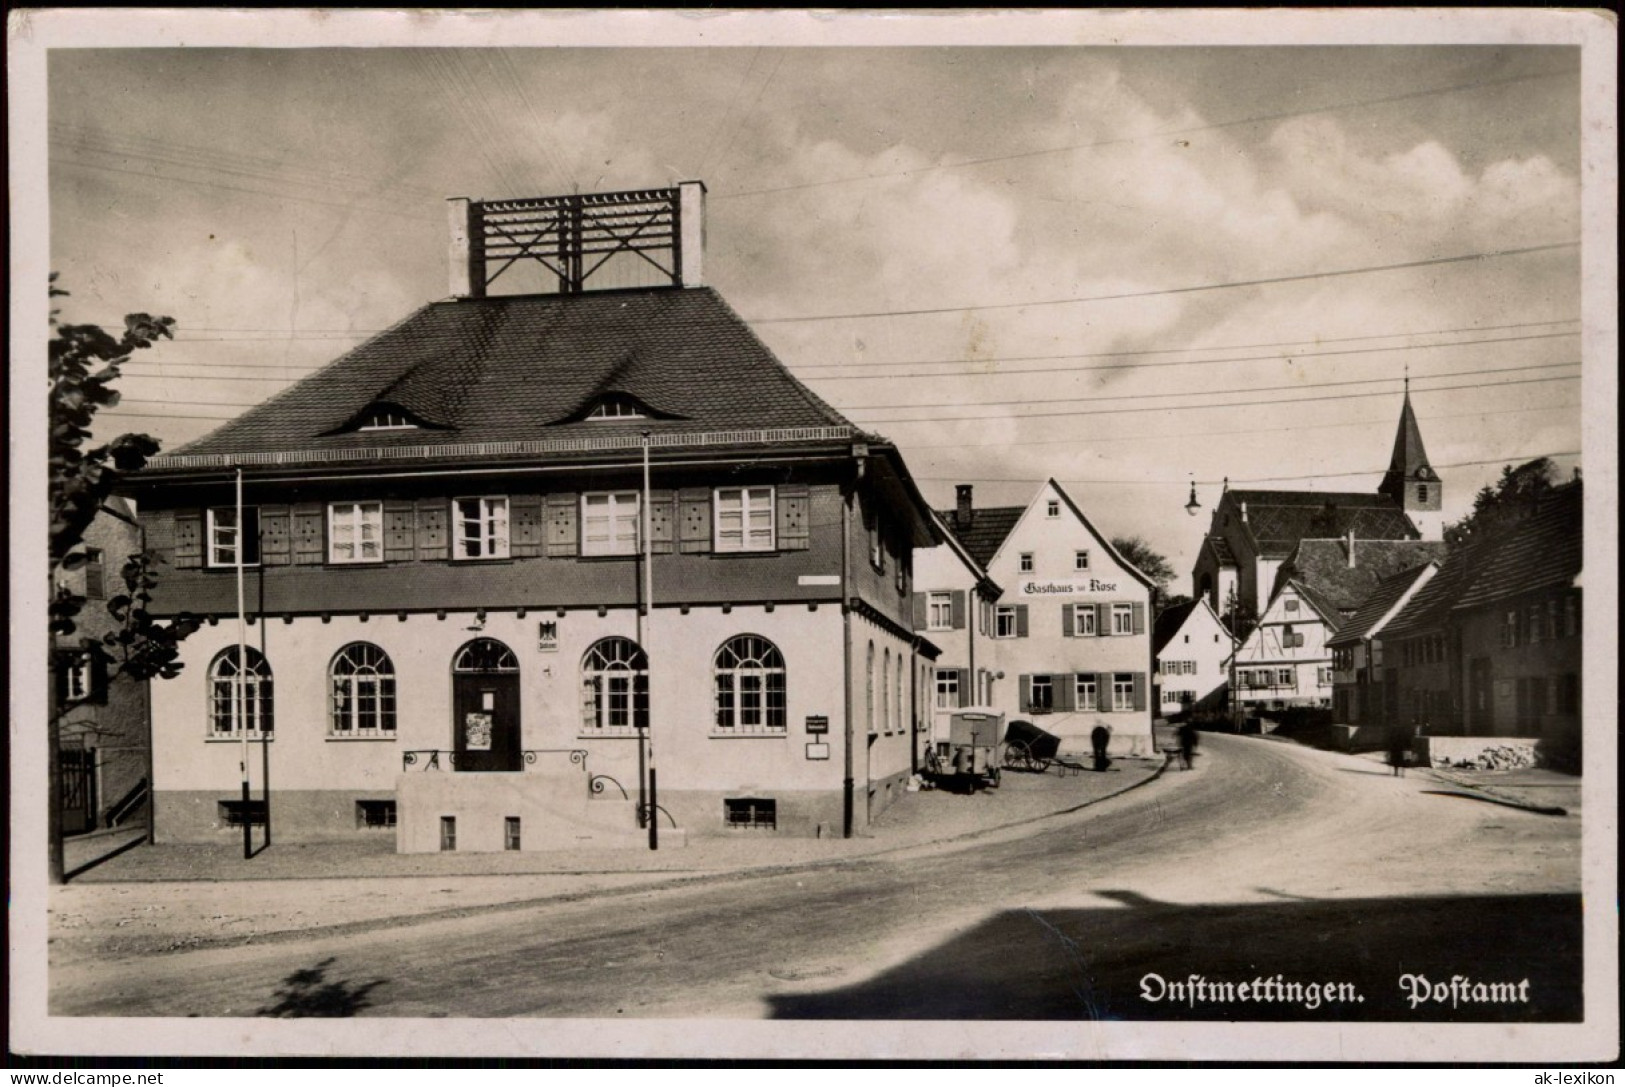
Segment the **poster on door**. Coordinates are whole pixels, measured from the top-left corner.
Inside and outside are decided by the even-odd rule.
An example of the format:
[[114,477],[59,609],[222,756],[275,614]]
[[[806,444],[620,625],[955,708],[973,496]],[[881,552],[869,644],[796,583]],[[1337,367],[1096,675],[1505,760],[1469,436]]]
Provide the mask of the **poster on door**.
[[465,716],[465,749],[469,751],[491,751],[492,723],[492,714],[487,712],[467,712]]

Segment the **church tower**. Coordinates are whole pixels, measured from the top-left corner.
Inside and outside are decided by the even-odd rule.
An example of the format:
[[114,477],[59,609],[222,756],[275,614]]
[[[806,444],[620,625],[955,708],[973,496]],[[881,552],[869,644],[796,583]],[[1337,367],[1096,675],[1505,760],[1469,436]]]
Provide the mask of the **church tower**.
[[1407,376],[1400,420],[1389,467],[1377,491],[1389,496],[1398,503],[1420,531],[1424,540],[1438,540],[1442,538],[1444,519],[1442,511],[1442,483],[1429,464],[1417,421],[1410,402]]

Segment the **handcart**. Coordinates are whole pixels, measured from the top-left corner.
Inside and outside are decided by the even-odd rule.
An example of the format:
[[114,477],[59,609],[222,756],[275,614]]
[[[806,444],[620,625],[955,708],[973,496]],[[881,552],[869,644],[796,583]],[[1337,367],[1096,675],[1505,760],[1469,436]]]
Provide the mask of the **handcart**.
[[996,788],[1000,785],[1003,761],[1000,756],[999,736],[1004,726],[1003,714],[995,710],[979,707],[963,707],[950,714],[949,737],[946,741],[939,741],[926,753],[926,770],[941,781],[973,791],[979,785]]
[[1023,719],[1016,719],[1011,721],[1005,734],[1004,764],[1012,768],[1037,773],[1047,772],[1051,764],[1058,761],[1060,738]]

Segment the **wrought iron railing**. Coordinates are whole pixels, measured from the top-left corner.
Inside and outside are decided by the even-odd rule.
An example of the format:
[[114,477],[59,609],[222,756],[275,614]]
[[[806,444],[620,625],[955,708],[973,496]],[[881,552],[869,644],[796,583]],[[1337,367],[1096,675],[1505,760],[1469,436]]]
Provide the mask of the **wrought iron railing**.
[[[457,752],[453,750],[437,749],[415,749],[402,752],[403,772],[457,769]],[[588,751],[584,749],[575,748],[571,749],[527,749],[521,752],[521,764],[526,767],[537,765],[542,754],[563,754],[568,756],[569,763],[585,770]],[[475,752],[481,757],[490,756],[490,752]]]

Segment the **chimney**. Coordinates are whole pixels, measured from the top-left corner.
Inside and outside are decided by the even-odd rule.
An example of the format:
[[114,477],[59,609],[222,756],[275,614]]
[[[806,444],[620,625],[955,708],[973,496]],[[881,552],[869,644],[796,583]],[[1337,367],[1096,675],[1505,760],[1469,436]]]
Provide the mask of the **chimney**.
[[968,527],[972,519],[972,503],[973,485],[956,485],[956,507],[955,520],[957,525],[961,527]]
[[448,198],[449,249],[448,247],[450,295],[454,298],[484,297],[486,284],[482,231],[477,222],[477,210],[468,197]]
[[682,287],[695,287],[703,285],[703,272],[702,267],[704,247],[706,185],[698,180],[679,182],[679,259],[678,278]]
[[1581,468],[1579,465],[1575,465],[1572,470],[1572,477],[1573,481],[1577,482],[1581,480]]
[[1356,568],[1355,545],[1355,530],[1351,525],[1346,532],[1347,566],[1350,570]]

